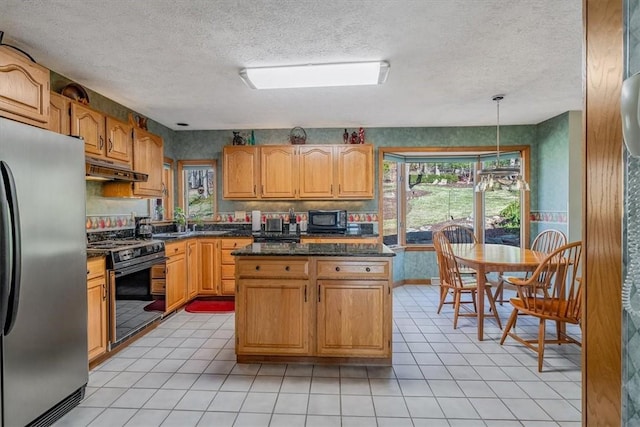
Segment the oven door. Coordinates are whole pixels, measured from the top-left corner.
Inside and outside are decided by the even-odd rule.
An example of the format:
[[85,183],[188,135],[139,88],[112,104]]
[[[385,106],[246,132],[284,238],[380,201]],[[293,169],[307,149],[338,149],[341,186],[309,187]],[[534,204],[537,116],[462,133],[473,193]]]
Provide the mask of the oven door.
[[123,340],[131,338],[151,324],[161,319],[164,314],[164,305],[153,303],[157,299],[164,300],[164,295],[151,294],[152,267],[165,264],[167,258],[161,257],[119,269],[109,270],[110,298],[110,348],[118,346]]

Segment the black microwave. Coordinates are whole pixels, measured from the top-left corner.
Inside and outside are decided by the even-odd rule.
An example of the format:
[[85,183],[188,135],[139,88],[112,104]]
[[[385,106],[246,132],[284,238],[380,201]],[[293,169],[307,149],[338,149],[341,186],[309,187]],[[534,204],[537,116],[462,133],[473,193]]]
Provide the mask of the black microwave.
[[308,214],[308,226],[307,231],[310,233],[345,233],[347,228],[347,210],[310,210]]

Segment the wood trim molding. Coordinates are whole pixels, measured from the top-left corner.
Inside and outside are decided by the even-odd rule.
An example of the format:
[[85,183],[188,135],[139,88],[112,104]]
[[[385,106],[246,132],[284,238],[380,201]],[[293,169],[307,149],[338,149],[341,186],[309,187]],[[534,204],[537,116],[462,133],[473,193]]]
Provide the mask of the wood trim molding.
[[623,156],[620,109],[620,93],[623,74],[623,0],[583,0],[584,36],[584,87],[585,91],[583,120],[585,156],[583,222],[583,257],[584,299],[582,372],[583,376],[583,425],[621,425],[621,298],[623,190]]

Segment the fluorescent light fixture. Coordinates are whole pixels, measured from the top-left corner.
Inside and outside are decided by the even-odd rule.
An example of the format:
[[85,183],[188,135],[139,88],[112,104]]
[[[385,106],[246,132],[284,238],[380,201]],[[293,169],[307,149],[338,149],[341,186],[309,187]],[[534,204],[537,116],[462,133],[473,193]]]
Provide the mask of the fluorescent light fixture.
[[370,85],[381,84],[386,80],[390,65],[385,61],[369,62],[320,64],[272,67],[246,68],[240,71],[240,76],[249,87],[256,89],[297,88],[318,87],[345,86]]

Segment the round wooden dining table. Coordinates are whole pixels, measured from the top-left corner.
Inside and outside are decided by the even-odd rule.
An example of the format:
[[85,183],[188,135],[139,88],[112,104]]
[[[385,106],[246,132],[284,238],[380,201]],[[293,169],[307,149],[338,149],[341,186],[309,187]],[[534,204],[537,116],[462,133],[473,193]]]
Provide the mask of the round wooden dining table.
[[474,269],[477,273],[478,299],[477,303],[478,317],[478,340],[484,340],[484,300],[486,280],[486,274],[492,272],[502,273],[507,272],[534,271],[548,254],[518,247],[498,244],[464,243],[466,244],[451,244],[456,259],[459,264]]

